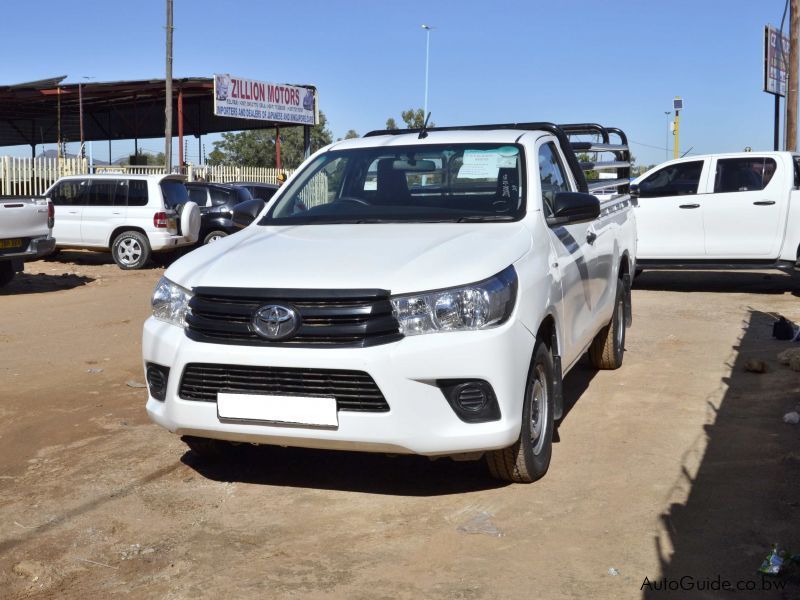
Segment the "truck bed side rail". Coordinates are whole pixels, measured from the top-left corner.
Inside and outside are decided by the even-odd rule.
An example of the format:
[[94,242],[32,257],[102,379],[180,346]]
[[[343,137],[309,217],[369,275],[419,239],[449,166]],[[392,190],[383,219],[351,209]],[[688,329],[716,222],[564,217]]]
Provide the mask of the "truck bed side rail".
[[[574,152],[579,153],[578,158],[580,166],[584,171],[588,189],[592,193],[615,196],[629,194],[631,158],[627,137],[623,131],[614,127],[606,127],[592,123],[582,124],[563,124],[559,126],[570,139],[570,144]],[[591,137],[591,139],[573,139],[579,137]]]

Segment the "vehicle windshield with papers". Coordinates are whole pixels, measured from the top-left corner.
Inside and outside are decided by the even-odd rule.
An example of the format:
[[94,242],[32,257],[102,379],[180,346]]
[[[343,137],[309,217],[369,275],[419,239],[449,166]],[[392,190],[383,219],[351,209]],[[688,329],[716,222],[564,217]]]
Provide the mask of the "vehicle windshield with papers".
[[523,159],[521,147],[515,145],[473,144],[422,145],[334,150],[320,155],[297,176],[260,223],[264,225],[283,225],[393,222],[474,222],[514,221],[523,218],[525,210],[522,167]]

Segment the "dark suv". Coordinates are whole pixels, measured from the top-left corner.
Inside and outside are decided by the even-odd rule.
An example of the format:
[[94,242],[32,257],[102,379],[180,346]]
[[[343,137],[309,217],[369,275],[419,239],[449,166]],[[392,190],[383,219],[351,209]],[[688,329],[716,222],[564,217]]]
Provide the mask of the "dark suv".
[[277,184],[258,182],[234,182],[232,185],[243,187],[249,191],[253,198],[262,200],[267,204],[272,198],[272,197],[279,188]]
[[233,207],[239,203],[254,199],[246,187],[238,185],[198,182],[187,182],[186,186],[191,200],[200,206],[201,224],[198,243],[205,244],[238,231],[231,220]]

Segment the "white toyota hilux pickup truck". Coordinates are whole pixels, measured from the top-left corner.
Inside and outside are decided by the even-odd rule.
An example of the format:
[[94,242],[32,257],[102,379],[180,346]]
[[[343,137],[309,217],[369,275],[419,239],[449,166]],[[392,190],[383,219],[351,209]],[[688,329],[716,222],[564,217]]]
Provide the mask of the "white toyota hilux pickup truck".
[[24,262],[39,259],[51,253],[55,247],[55,241],[51,234],[54,224],[54,208],[52,203],[45,198],[0,197],[0,287],[9,283],[17,272],[21,272],[24,267]]
[[[509,481],[529,482],[544,476],[550,462],[554,422],[563,415],[562,378],[587,350],[596,368],[615,369],[622,364],[626,327],[630,322],[630,277],[635,269],[635,222],[627,189],[629,156],[623,132],[595,126],[527,123],[376,132],[327,146],[306,160],[265,209],[256,200],[238,205],[234,217],[245,229],[175,261],[158,283],[152,299],[153,315],[144,324],[143,357],[148,389],[147,413],[155,422],[180,435],[197,454],[214,453],[229,442],[443,456],[469,460],[485,456],[492,475]],[[582,169],[616,168],[622,177],[591,184],[620,190],[602,203],[589,191]],[[609,152],[612,160],[579,165],[573,147],[594,157]],[[599,143],[571,141],[582,134],[603,136]],[[621,143],[609,144],[609,132],[619,134]]]
[[800,253],[800,155],[787,152],[747,152],[740,153],[694,156],[667,162],[643,174],[632,182],[631,193],[639,198],[636,213],[639,238],[637,264],[640,269],[726,268],[776,268],[786,270],[796,267]]

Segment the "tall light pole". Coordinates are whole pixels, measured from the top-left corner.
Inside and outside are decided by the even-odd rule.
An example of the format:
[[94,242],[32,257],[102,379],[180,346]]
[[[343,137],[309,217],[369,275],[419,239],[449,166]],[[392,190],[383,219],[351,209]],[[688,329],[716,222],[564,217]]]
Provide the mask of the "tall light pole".
[[166,0],[166,63],[165,94],[165,165],[167,174],[171,172],[172,164],[172,110],[173,98],[172,90],[173,40],[173,0]]
[[672,111],[663,111],[667,119],[668,126],[666,134],[665,153],[665,160],[668,160],[669,144],[669,136],[672,131],[671,124],[670,116],[672,113]]
[[421,24],[422,29],[426,30],[426,51],[425,74],[425,91],[424,96],[423,119],[424,121],[427,117],[428,111],[428,92],[429,70],[429,60],[430,38],[430,33],[433,27],[425,24]]

